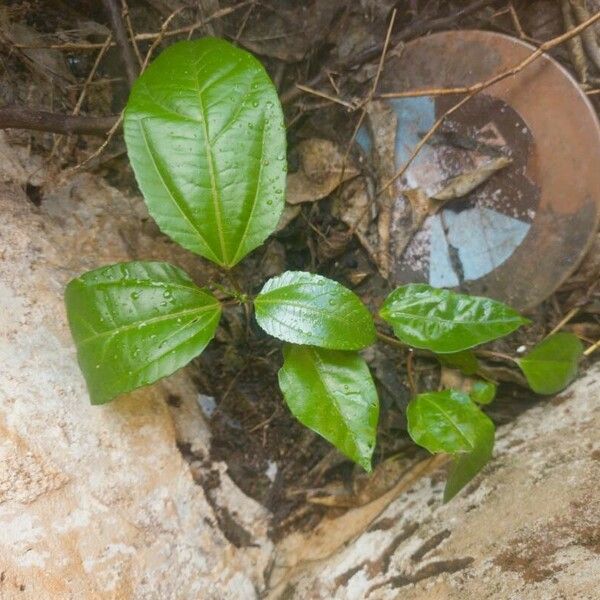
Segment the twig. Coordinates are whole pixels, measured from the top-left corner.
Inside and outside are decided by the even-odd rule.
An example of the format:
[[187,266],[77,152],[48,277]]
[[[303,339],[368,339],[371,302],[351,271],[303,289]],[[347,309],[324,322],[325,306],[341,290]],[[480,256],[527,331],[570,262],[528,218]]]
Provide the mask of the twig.
[[[238,4],[218,10],[214,13],[205,19],[198,21],[191,25],[166,32],[162,37],[170,37],[182,34],[186,34],[214,20],[228,15],[240,9],[249,4],[253,0],[245,0]],[[68,51],[84,51],[98,49],[102,47],[103,43],[83,43],[72,42],[59,44],[41,45],[16,44],[12,46],[21,49],[52,49]],[[134,36],[134,41],[147,41],[154,40],[160,36],[160,32],[156,33],[139,33]],[[113,42],[111,46],[117,45]],[[181,10],[186,9],[184,6]]]
[[[408,160],[398,169],[394,175],[378,192],[379,195],[384,191],[406,172],[422,148],[442,124],[446,118],[455,112],[479,92],[509,77],[514,76],[547,52],[577,35],[592,25],[600,19],[600,11],[593,16],[573,29],[542,44],[526,58],[517,64],[502,72],[497,74],[482,82],[469,86],[450,88],[434,88],[429,90],[415,90],[415,95],[438,95],[464,93],[469,94],[455,104],[436,120],[434,124],[416,146]],[[387,98],[406,97],[409,92],[401,92],[402,96],[390,94],[380,95]]]
[[92,153],[92,154],[77,165],[72,169],[72,174],[78,171],[88,164],[94,159],[100,155],[108,145],[121,125],[124,117],[124,112],[121,112],[117,120],[112,127],[108,130],[106,138],[99,148]]
[[184,9],[180,8],[175,11],[168,16],[162,24],[161,29],[159,33],[150,47],[145,57],[142,65],[141,72],[144,72],[155,49],[162,41],[167,35],[167,29],[171,21]]
[[586,349],[583,354],[584,356],[588,356],[590,355],[599,348],[600,348],[600,339],[599,339],[591,346]]
[[296,84],[298,88],[307,93],[315,96],[323,98],[331,102],[339,104],[353,111],[356,107],[351,103],[335,97],[320,91],[316,90],[300,84]]
[[408,345],[393,337],[387,335],[379,331],[376,331],[376,335],[378,339],[387,344],[394,347],[406,350],[410,347]]
[[379,61],[378,66],[374,80],[370,90],[366,98],[362,104],[361,112],[358,120],[354,128],[352,136],[347,145],[345,153],[342,162],[342,168],[340,174],[339,185],[344,181],[345,170],[348,158],[354,141],[367,113],[367,107],[372,100],[378,85],[379,80],[383,67],[392,32],[393,26],[397,12],[395,8],[392,13],[386,34]]
[[[391,38],[391,45],[395,45],[420,35],[449,28],[457,21],[476,12],[485,7],[495,3],[500,0],[477,0],[470,5],[457,11],[451,15],[434,19],[423,19],[406,27]],[[304,85],[314,88],[326,78],[328,71],[343,71],[357,67],[377,57],[383,49],[383,44],[376,44],[358,54],[352,54],[347,58],[332,65],[324,65],[320,72]],[[292,102],[303,92],[294,85],[281,95],[281,103],[286,104]]]
[[[101,61],[106,52],[107,51],[112,39],[112,35],[109,34],[103,46],[98,53],[84,84],[72,113],[72,115],[77,115],[79,114],[87,93],[88,88],[92,81],[95,75]],[[63,138],[60,134],[55,140],[50,155],[50,159],[54,156]]]
[[103,135],[115,125],[117,121],[117,116],[98,117],[75,115],[66,115],[43,111],[23,109],[9,106],[0,109],[0,129],[15,128],[50,132],[64,134],[74,133],[92,135]]
[[135,36],[130,16],[129,8],[127,4],[126,0],[121,0],[122,2],[123,16],[125,20],[127,27],[129,37],[131,41],[132,46],[136,56],[139,67],[141,68],[143,61],[138,45],[135,39]]
[[[580,36],[576,36],[568,41],[568,45],[571,61],[581,83],[585,84],[588,79],[588,67]],[[575,27],[570,0],[561,0],[561,7],[565,28],[567,31],[571,30]]]
[[[124,112],[122,111],[117,121],[109,131],[105,140],[98,149],[97,149],[87,158],[73,168],[73,172],[77,172],[101,154],[111,141],[122,122],[124,117]],[[175,16],[180,13],[183,9],[178,9],[165,19],[161,27],[161,32],[149,48],[145,57],[140,71],[143,72],[146,68],[154,50],[159,45],[163,38],[170,23]]]
[[414,352],[410,349],[408,350],[406,364],[407,378],[411,395],[414,396],[416,395],[418,391],[414,376]]
[[520,38],[524,39],[528,37],[524,31],[522,27],[516,11],[514,7],[512,1],[509,4],[509,12],[514,26]]
[[138,69],[132,48],[129,42],[126,31],[121,8],[117,4],[116,0],[102,0],[106,11],[108,15],[115,40],[119,47],[122,61],[130,88],[136,79],[138,74]]
[[479,349],[475,349],[474,352],[477,356],[482,356],[480,357],[488,358],[497,359],[512,363],[516,362],[515,358],[509,355],[503,353],[487,350]]
[[[598,70],[600,70],[600,50],[594,29],[585,28],[581,33],[581,38],[588,57]],[[571,6],[578,22],[583,24],[587,22],[591,19],[590,14],[582,0],[571,0]]]
[[561,329],[579,313],[580,309],[579,307],[575,307],[568,312],[563,319],[561,319],[559,323],[548,333],[546,337],[550,337],[552,335],[556,333]]

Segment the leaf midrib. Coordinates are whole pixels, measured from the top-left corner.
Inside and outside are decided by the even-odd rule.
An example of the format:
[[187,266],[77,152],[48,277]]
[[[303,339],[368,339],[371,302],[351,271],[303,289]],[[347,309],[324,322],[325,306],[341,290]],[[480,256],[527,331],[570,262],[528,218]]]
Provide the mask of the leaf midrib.
[[78,342],[79,347],[107,336],[112,336],[123,333],[130,330],[138,328],[141,323],[147,325],[178,318],[184,315],[193,314],[199,314],[211,310],[218,310],[219,306],[218,301],[213,304],[194,308],[147,319],[142,319],[123,326],[101,332]]
[[462,321],[449,318],[444,318],[433,316],[424,316],[419,314],[400,311],[395,312],[386,311],[387,315],[390,319],[405,317],[408,317],[414,320],[427,321],[434,321],[443,324],[475,325],[484,325],[507,324],[519,319],[519,317],[515,317],[507,319],[494,319],[482,321],[468,321],[462,320]]
[[[330,378],[323,366],[323,362],[317,353],[316,349],[308,347],[309,354],[312,354],[316,370],[319,376],[319,380],[321,383],[326,395],[332,399],[332,405],[335,406],[336,411],[340,418],[344,423],[352,438],[354,447],[359,456],[361,455],[358,439],[351,427],[348,427],[348,420],[341,409],[336,395],[327,384]],[[336,386],[334,385],[330,387],[336,388]]]
[[[267,304],[292,307],[311,312],[317,315],[322,315],[324,311],[322,311],[308,304],[301,304],[297,302],[285,300],[281,301],[264,299],[265,298],[260,298],[259,304]],[[327,313],[327,319],[338,321],[343,324],[346,324],[348,316],[354,313],[359,312],[361,307],[357,306],[346,312],[344,316],[341,315],[337,312]],[[268,318],[273,318],[271,314]]]
[[475,448],[475,443],[471,442],[459,427],[454,422],[449,414],[437,403],[434,400],[428,399],[425,400],[435,407],[446,419],[450,424],[458,433],[460,437],[466,441],[467,445],[471,448],[471,453]]
[[198,89],[197,94],[200,110],[203,116],[201,125],[205,139],[207,160],[211,187],[211,192],[218,236],[221,249],[221,256],[223,264],[228,264],[223,228],[220,200],[216,183],[216,177],[213,154],[213,147],[209,135],[207,123],[207,116],[202,97],[202,90],[198,78],[198,74],[196,71],[196,77]]
[[173,203],[178,209],[181,214],[198,236],[208,251],[212,256],[217,264],[221,264],[221,261],[217,257],[200,230],[197,225],[184,209],[167,183],[161,170],[158,165],[154,151],[147,134],[143,118],[139,120],[140,128],[146,149],[151,159],[153,165],[165,189],[169,195]]

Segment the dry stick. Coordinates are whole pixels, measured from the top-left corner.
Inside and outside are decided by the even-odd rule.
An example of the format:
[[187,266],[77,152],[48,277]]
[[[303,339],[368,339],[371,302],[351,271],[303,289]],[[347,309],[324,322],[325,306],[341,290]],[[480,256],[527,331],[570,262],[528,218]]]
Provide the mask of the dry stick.
[[296,84],[298,88],[307,93],[330,101],[330,102],[339,104],[353,111],[356,107],[351,103],[317,90],[308,87],[300,84]]
[[25,109],[9,106],[0,109],[0,129],[13,128],[25,129],[65,134],[73,133],[93,135],[103,135],[114,126],[117,119],[116,115],[101,117],[59,114],[50,112]]
[[243,16],[242,21],[240,25],[234,38],[235,41],[238,42],[247,24],[249,18],[256,5],[256,0],[252,0],[250,5],[248,9]]
[[584,356],[588,356],[590,355],[599,348],[600,348],[600,338],[599,340],[595,342],[592,346],[588,347],[584,352]]
[[[395,8],[392,13],[384,42],[377,70],[372,87],[366,99],[362,104],[361,113],[357,123],[353,131],[352,136],[347,146],[342,162],[342,167],[338,186],[343,182],[347,161],[353,144],[355,139],[367,113],[367,106],[372,100],[376,90],[383,67],[391,36],[391,33],[397,12]],[[362,220],[367,213],[370,207],[370,202],[367,202],[364,209],[348,232],[349,237],[355,235]]]
[[466,96],[440,116],[429,130],[416,146],[408,160],[402,165],[394,175],[377,193],[380,194],[401,177],[412,163],[422,148],[439,128],[445,119],[456,111],[477,94],[490,86],[518,73],[545,53],[577,35],[600,19],[600,11],[591,18],[571,30],[544,43],[521,62],[506,70],[482,82],[469,86],[450,88],[433,88],[429,90],[418,90],[411,92],[401,92],[397,94],[382,94],[381,97],[391,98],[398,97],[410,97],[410,94],[421,96],[426,95],[442,95],[462,93],[468,93]]
[[[230,14],[249,4],[253,0],[245,0],[239,4],[216,11],[205,19],[188,26],[172,30],[165,33],[163,37],[170,37],[182,34],[186,34],[216,19],[221,18]],[[20,49],[52,49],[68,51],[87,50],[101,49],[103,43],[60,43],[62,44],[39,45],[17,44],[12,46]],[[147,41],[154,40],[162,35],[160,33],[139,33],[134,36],[134,41]],[[184,7],[178,10],[183,10],[188,7]],[[115,46],[114,41],[110,46]]]
[[[101,154],[110,142],[123,121],[124,115],[124,111],[122,111],[117,121],[109,131],[105,140],[98,149],[83,161],[77,165],[72,169],[72,173],[77,172]],[[141,72],[143,73],[155,49],[161,42],[168,26],[174,17],[184,9],[180,8],[172,13],[163,23],[161,27],[161,31],[162,37],[160,34],[151,45],[146,55],[141,68]]]
[[[588,66],[580,36],[577,36],[568,41],[567,45],[569,50],[571,61],[578,75],[580,82],[584,84],[588,81]],[[571,30],[575,27],[570,0],[561,0],[561,7],[565,28],[567,31]]]
[[[392,37],[391,41],[393,45],[424,34],[449,28],[457,21],[474,13],[485,7],[498,2],[500,0],[478,0],[470,5],[448,16],[435,19],[426,19],[410,25]],[[305,84],[313,88],[325,79],[328,71],[341,71],[357,67],[377,57],[382,52],[383,44],[377,44],[356,55],[350,55],[347,59],[322,68],[319,73]],[[281,103],[286,104],[291,102],[302,94],[302,90],[295,84],[281,95]]]
[[[98,53],[84,84],[72,113],[72,115],[78,115],[80,111],[86,96],[88,88],[96,72],[103,57],[108,49],[112,39],[112,35],[109,34],[103,46]],[[56,152],[63,138],[60,135],[54,142],[50,155],[51,159]]]
[[383,67],[391,36],[391,33],[397,12],[395,8],[391,16],[382,50],[373,84],[369,93],[361,106],[361,112],[357,123],[355,127],[351,138],[347,146],[342,162],[342,168],[340,174],[340,179],[338,185],[342,183],[344,179],[346,164],[354,141],[367,113],[367,106],[372,100],[376,90]]
[[570,321],[579,313],[580,309],[579,307],[575,307],[568,312],[560,321],[545,337],[547,338],[556,333]]
[[130,16],[129,8],[126,0],[122,0],[122,5],[123,15],[126,23],[129,36],[134,51],[136,56],[139,67],[141,68],[143,61],[138,45],[135,39],[135,36]]
[[[598,70],[600,70],[600,50],[594,29],[593,28],[582,30],[581,37],[588,57]],[[571,5],[576,18],[579,23],[584,23],[590,20],[590,14],[582,0],[571,0]]]
[[528,37],[522,27],[519,18],[515,9],[511,1],[509,4],[509,12],[514,26],[517,31],[520,38],[524,39]]
[[483,90],[498,82],[518,73],[541,56],[557,46],[575,37],[595,23],[600,20],[600,11],[576,27],[542,44],[524,60],[504,71],[482,82],[469,86],[464,86],[437,88],[424,88],[416,90],[411,90],[403,92],[391,92],[378,95],[380,99],[391,98],[403,98],[427,96],[435,96],[452,95],[465,93],[478,92]]
[[138,70],[131,46],[128,39],[125,27],[121,8],[117,5],[116,0],[103,0],[104,7],[108,14],[115,40],[118,45],[121,52],[121,58],[123,62],[128,82],[131,88],[136,79],[138,74]]

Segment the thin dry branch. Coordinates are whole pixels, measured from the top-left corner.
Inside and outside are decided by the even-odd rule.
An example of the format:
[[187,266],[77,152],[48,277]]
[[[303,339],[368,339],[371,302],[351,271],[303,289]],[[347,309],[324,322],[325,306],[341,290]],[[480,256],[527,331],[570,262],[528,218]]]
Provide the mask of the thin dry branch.
[[0,129],[16,128],[50,132],[64,134],[72,133],[94,135],[105,135],[117,122],[118,116],[99,117],[75,115],[66,115],[43,111],[39,111],[9,106],[0,109]]
[[[462,18],[466,17],[490,5],[497,3],[500,0],[478,0],[470,5],[457,11],[449,16],[432,19],[424,19],[410,25],[391,37],[390,44],[394,46],[400,43],[424,34],[449,28]],[[379,56],[383,49],[383,44],[376,44],[357,54],[352,54],[348,58],[333,65],[325,65],[316,76],[303,85],[312,89],[326,79],[328,72],[345,70],[355,68]],[[304,92],[295,84],[281,95],[281,102],[286,105],[298,98]]]
[[542,44],[524,60],[506,70],[499,73],[482,82],[469,86],[450,88],[432,88],[428,90],[417,90],[410,92],[402,92],[379,95],[384,98],[410,97],[410,94],[420,96],[425,95],[429,96],[465,93],[468,94],[438,118],[434,124],[416,146],[407,161],[399,168],[391,179],[383,185],[378,194],[384,191],[406,172],[422,148],[439,128],[445,119],[461,107],[473,97],[483,90],[509,77],[517,74],[550,50],[569,40],[600,20],[600,11],[576,27]]
[[[160,37],[166,38],[183,34],[187,34],[212,21],[227,16],[248,5],[253,0],[245,0],[235,5],[218,10],[204,19],[198,21],[191,25],[169,31],[161,36],[161,32],[145,33],[139,33],[134,36],[134,42],[155,40]],[[101,48],[103,43],[74,42],[43,45],[13,44],[13,47],[19,49],[51,49],[67,51],[87,51]],[[110,46],[116,46],[115,41]]]
[[138,74],[138,67],[134,56],[132,47],[129,42],[121,9],[116,0],[103,0],[104,7],[108,15],[115,40],[119,47],[121,59],[122,60],[129,85],[131,87],[136,79]]

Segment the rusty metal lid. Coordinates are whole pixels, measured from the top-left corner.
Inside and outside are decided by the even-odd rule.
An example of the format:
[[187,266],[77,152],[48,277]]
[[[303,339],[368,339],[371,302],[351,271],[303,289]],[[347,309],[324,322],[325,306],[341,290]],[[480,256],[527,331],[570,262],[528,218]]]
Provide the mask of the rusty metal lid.
[[[393,283],[423,282],[496,298],[521,309],[533,307],[549,296],[574,271],[592,241],[600,219],[600,125],[592,105],[568,72],[549,56],[543,56],[521,72],[498,83],[474,97],[445,121],[434,144],[427,144],[397,185],[392,216],[391,246]],[[527,43],[501,34],[481,31],[451,31],[420,38],[407,45],[401,55],[388,60],[379,90],[385,92],[472,85],[519,63],[535,49]],[[394,214],[400,215],[405,201],[402,190],[419,187],[428,190],[446,180],[474,168],[487,159],[496,148],[511,157],[512,163],[471,192],[429,218],[400,255],[394,253]],[[398,168],[404,163],[423,134],[461,96],[438,96],[387,100],[398,115],[395,162]],[[472,147],[460,140],[476,141]]]

